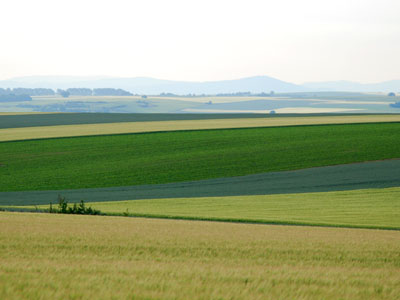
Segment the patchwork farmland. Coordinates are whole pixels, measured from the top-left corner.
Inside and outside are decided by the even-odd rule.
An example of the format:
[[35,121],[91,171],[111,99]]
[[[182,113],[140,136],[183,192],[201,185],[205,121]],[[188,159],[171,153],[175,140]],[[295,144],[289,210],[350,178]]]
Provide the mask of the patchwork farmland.
[[[24,114],[0,115],[0,264],[0,298],[38,299],[71,297],[81,299],[101,297],[108,299],[320,299],[393,299],[399,294],[400,268],[400,115],[295,115],[275,116],[228,114],[154,114],[72,114]],[[82,201],[101,212],[102,216],[79,216],[42,213],[49,211],[49,204],[57,205],[57,195],[64,196],[71,206]]]
[[367,115],[333,115],[329,117],[318,115],[305,115],[301,116],[295,115],[280,115],[276,116],[255,114],[251,115],[227,114],[206,115],[198,114],[191,115],[173,114],[159,114],[148,116],[144,114],[113,114],[108,115],[101,114],[97,117],[91,116],[96,114],[62,114],[47,114],[43,115],[37,114],[27,115],[16,115],[2,116],[3,121],[0,120],[0,141],[50,138],[115,134],[161,132],[189,130],[197,130],[266,127],[275,127],[305,125],[335,124],[380,123],[400,122],[400,116],[395,114]]

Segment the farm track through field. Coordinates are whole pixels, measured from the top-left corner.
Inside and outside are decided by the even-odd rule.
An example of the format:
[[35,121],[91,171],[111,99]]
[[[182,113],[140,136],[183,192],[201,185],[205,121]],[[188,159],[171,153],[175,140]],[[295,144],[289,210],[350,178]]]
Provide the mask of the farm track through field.
[[[211,119],[209,114],[205,120],[184,120],[139,122],[128,122],[106,123],[91,124],[69,125],[45,126],[10,128],[0,129],[0,141],[8,141],[69,137],[134,133],[195,130],[220,129],[239,128],[272,127],[307,125],[342,124],[400,122],[400,115],[367,115],[329,116],[285,117],[268,117],[236,118],[236,115],[226,119],[219,118]],[[30,115],[36,118],[37,115]],[[0,117],[0,120],[7,116]]]
[[313,168],[294,171],[274,172],[243,176],[186,182],[164,184],[85,189],[14,192],[0,192],[0,205],[35,205],[55,203],[58,194],[65,195],[70,202],[78,202],[82,199],[88,202],[112,201],[142,199],[208,197],[224,196],[265,195],[336,191],[342,191],[360,189],[396,187],[400,187],[400,160],[381,161]]

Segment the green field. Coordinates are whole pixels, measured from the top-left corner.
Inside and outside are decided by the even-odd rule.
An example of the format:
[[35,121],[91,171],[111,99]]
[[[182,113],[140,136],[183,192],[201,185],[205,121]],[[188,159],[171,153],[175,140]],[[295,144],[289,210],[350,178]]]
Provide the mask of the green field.
[[319,225],[352,227],[389,228],[400,230],[400,188],[390,188],[388,189],[378,189],[317,193],[287,194],[247,196],[214,197],[198,198],[156,199],[91,203],[92,207],[98,209],[107,214],[121,214],[127,213],[137,216],[148,216],[170,218],[186,218],[191,219],[270,223]]
[[140,219],[131,218],[11,213],[0,213],[0,299],[211,299],[268,299],[272,300],[301,299],[344,299],[348,300],[397,299],[400,292],[400,234],[396,231],[326,228],[291,226],[269,226],[261,225]]
[[260,195],[319,192],[394,187],[400,187],[400,159],[392,160],[378,161],[304,169],[295,171],[270,172],[236,177],[220,178],[196,181],[151,185],[123,186],[118,187],[65,190],[57,190],[4,192],[0,192],[0,205],[10,206],[37,205],[55,203],[59,193],[64,196],[71,202],[78,202],[83,199],[88,202],[166,198],[180,198],[251,195]]
[[366,124],[319,126],[298,126],[292,127],[174,132],[56,139],[30,141],[6,142],[0,143],[0,191],[44,190],[49,189],[68,189],[165,183],[235,176],[274,171],[293,170],[312,167],[396,158],[400,157],[399,141],[400,137],[400,122],[386,124]]

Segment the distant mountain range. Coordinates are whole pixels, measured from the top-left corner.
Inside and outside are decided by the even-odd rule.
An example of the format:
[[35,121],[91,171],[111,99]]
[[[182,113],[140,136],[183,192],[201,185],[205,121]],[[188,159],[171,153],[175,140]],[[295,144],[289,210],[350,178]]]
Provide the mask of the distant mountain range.
[[144,77],[128,78],[120,78],[110,77],[106,78],[92,77],[65,77],[34,76],[30,77],[23,77],[0,81],[0,87],[7,88],[13,88],[20,87],[31,88],[42,87],[55,89],[59,88],[63,89],[70,88],[120,88],[138,94],[149,94],[172,93],[181,95],[190,94],[213,94],[224,93],[247,92],[257,93],[274,91],[277,92],[296,92],[307,91],[304,87],[265,76],[252,77],[235,80],[214,81],[202,82],[177,81],[165,80]]
[[126,78],[112,77],[86,77],[64,76],[31,76],[27,77],[21,77],[0,81],[0,88],[15,88],[19,87],[30,88],[50,88],[54,89],[79,88],[120,88],[136,94],[150,94],[171,93],[180,95],[193,94],[215,94],[226,93],[247,92],[258,93],[274,91],[276,93],[281,93],[319,91],[339,91],[362,92],[400,92],[400,80],[396,80],[373,84],[363,84],[355,82],[345,81],[323,82],[314,82],[298,85],[266,76],[258,76],[232,80],[197,82],[164,80],[145,77]]

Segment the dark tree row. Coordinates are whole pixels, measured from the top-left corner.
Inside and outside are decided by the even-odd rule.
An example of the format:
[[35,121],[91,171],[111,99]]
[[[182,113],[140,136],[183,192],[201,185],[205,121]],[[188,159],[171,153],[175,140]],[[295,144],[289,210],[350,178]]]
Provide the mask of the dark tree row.
[[211,96],[222,97],[234,97],[255,96],[268,97],[273,96],[275,95],[274,91],[269,92],[271,93],[264,93],[266,92],[258,93],[245,92],[227,93],[220,93],[215,95],[211,94],[191,94],[191,93],[181,96],[183,95],[179,95],[172,93],[166,93],[164,92],[159,94],[160,97],[207,97]]
[[69,94],[69,95],[74,96],[91,96],[93,92],[92,91],[91,89],[87,88],[70,88],[66,90]]
[[271,93],[264,93],[266,92],[258,93],[245,92],[227,93],[223,93],[215,95],[217,96],[230,96],[228,97],[235,96],[243,97],[246,96],[257,96],[266,97],[273,96],[275,95],[274,91],[269,92]]
[[133,94],[129,92],[122,89],[104,88],[96,88],[98,89],[93,89],[93,95],[96,96],[132,96]]
[[85,88],[70,88],[66,90],[59,89],[57,90],[57,94],[61,95],[62,97],[75,96],[132,96],[133,94],[127,91],[121,89],[107,88],[98,88],[91,90],[93,89]]
[[0,102],[9,102],[26,101],[30,101],[33,99],[28,95],[24,95],[6,94],[0,94]]
[[48,96],[55,95],[55,93],[52,89],[40,88],[22,88],[6,89],[0,88],[0,95],[12,95],[10,94],[16,95],[20,95],[39,96]]
[[84,88],[69,88],[65,90],[59,89],[55,92],[54,90],[45,88],[13,88],[15,89],[6,88],[8,89],[0,88],[0,95],[13,95],[44,96],[52,96],[56,94],[56,93],[64,97],[73,96],[132,96],[133,94],[127,91],[122,89],[106,88],[98,88],[94,89]]

